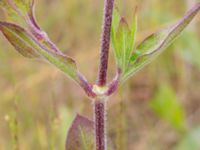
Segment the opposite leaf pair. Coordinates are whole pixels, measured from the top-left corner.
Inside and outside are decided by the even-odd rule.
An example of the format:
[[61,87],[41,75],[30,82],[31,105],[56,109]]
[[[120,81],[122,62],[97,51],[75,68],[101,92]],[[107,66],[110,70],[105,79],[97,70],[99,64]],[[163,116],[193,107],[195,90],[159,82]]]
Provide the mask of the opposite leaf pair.
[[[49,38],[45,32],[41,30],[35,19],[34,14],[34,0],[1,0],[0,5],[6,12],[11,21],[20,20],[26,28],[20,26],[12,23],[0,21],[0,29],[5,36],[8,40],[15,48],[21,54],[26,57],[33,58],[43,58],[54,65],[78,83],[85,91],[88,96],[93,98],[99,95],[99,93],[94,91],[94,86],[90,85],[83,75],[79,72],[75,61],[70,57],[63,54],[55,45]],[[111,83],[107,85],[102,95],[100,92],[100,96],[108,96],[112,94],[116,89],[119,82],[123,82],[143,67],[150,62],[173,42],[176,38],[191,21],[198,12],[200,8],[200,3],[197,3],[185,16],[185,17],[173,26],[160,31],[151,35],[135,48],[135,43],[137,28],[137,15],[134,16],[133,23],[129,26],[125,19],[119,15],[118,11],[115,10],[113,14],[112,31],[112,41],[118,69],[118,73]],[[98,87],[96,88],[100,89],[103,87]]]

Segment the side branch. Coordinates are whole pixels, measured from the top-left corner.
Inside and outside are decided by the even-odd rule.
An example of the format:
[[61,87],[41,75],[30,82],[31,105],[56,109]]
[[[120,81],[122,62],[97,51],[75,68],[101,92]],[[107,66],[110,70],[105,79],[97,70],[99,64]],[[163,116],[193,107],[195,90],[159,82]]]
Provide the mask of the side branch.
[[100,60],[99,70],[98,75],[98,79],[97,84],[100,86],[104,86],[106,83],[107,74],[108,60],[109,55],[110,39],[111,28],[112,20],[112,14],[113,10],[114,0],[105,0],[105,4],[104,11],[105,12],[104,17],[104,21],[101,43]]

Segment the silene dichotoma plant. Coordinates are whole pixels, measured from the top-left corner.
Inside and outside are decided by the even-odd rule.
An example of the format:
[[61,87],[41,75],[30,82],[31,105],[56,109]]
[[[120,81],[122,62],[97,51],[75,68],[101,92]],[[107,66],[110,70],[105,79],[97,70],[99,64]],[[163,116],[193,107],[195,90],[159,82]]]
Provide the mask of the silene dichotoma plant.
[[[100,52],[100,61],[97,82],[94,84],[89,83],[83,74],[78,69],[74,59],[62,53],[56,45],[51,40],[46,33],[41,29],[36,20],[34,14],[34,0],[0,0],[0,6],[6,13],[8,17],[8,21],[0,21],[0,30],[5,37],[19,53],[28,58],[37,58],[45,60],[51,63],[73,80],[83,89],[88,97],[93,101],[94,111],[94,118],[93,122],[78,114],[68,132],[65,148],[67,150],[86,150],[93,149],[100,150],[113,149],[111,144],[107,144],[106,131],[105,120],[106,103],[111,95],[115,92],[118,86],[126,81],[130,77],[149,63],[172,43],[180,34],[198,13],[200,9],[200,2],[196,3],[186,14],[182,19],[173,25],[154,33],[146,38],[137,46],[135,46],[137,27],[137,16],[136,12],[131,24],[129,25],[124,17],[121,17],[119,11],[114,9],[114,0],[105,0],[104,5],[103,27]],[[109,53],[110,42],[111,40],[116,60],[116,75],[111,82],[107,82],[107,72]],[[85,136],[84,143],[81,139]]]

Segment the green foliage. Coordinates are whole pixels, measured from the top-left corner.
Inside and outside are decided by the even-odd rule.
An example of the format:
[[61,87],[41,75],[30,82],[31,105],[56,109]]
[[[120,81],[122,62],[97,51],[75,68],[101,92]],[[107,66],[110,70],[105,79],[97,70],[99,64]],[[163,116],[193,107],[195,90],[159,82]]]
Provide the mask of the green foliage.
[[81,86],[85,85],[80,78],[80,76],[83,78],[80,74],[73,59],[63,54],[50,39],[47,34],[43,31],[41,30],[34,17],[33,6],[34,8],[34,0],[4,0],[0,1],[0,6],[3,7],[6,11],[9,17],[11,17],[11,20],[17,20],[17,24],[18,23],[22,25],[26,25],[27,29],[24,28],[18,25],[6,22],[0,22],[0,29],[9,42],[13,45],[16,50],[24,56],[30,58],[43,58],[54,65],[73,79],[78,82]]
[[128,67],[129,62],[132,52],[134,48],[136,32],[137,32],[137,15],[135,14],[133,21],[133,22],[130,27],[132,28],[129,28],[128,24],[125,18],[124,17],[120,17],[119,13],[117,9],[116,8],[113,12],[113,16],[112,31],[111,36],[112,34],[112,42],[114,50],[117,63],[118,67],[123,71],[121,72],[125,72]]
[[[32,9],[34,2],[34,0],[8,0],[10,1],[6,0],[1,0],[0,3],[0,7],[2,7],[5,11],[7,15],[7,20],[13,21],[14,22],[16,21],[20,23],[20,24],[24,24],[25,22],[25,18],[28,19],[26,18],[30,15],[32,15]],[[20,18],[21,16],[22,18]],[[24,19],[22,19],[23,17]]]
[[1,0],[0,3],[0,7],[1,7],[6,10],[9,11],[7,12],[11,14],[13,13],[10,13],[14,11],[15,12],[14,10],[7,0]]
[[182,107],[179,103],[175,94],[171,87],[167,85],[162,85],[164,86],[161,86],[153,99],[150,104],[151,107],[157,115],[168,122],[175,128],[179,131],[185,131],[186,127],[186,121],[184,111]]
[[[141,44],[135,49],[134,47],[137,28],[137,15],[134,16],[133,22],[130,27],[124,17],[120,17],[119,13],[115,9],[113,16],[112,35],[112,39],[117,65],[122,71],[122,80],[125,80],[151,61],[156,56],[162,52],[181,32],[189,23],[199,10],[199,5],[197,5],[183,20],[171,28],[165,29],[150,36]],[[2,32],[19,53],[26,57],[35,58],[43,58],[54,65],[74,79],[79,82],[78,72],[75,61],[69,57],[64,55],[60,52],[55,51],[54,47],[46,35],[40,39],[37,39],[34,34],[27,30],[14,24],[4,22],[0,22],[0,29]],[[181,106],[177,101],[175,94],[169,87],[162,87],[151,105],[155,112],[178,130],[185,130],[186,125],[184,113]],[[93,149],[94,145],[93,122],[81,116],[77,116],[70,130],[68,140],[69,138],[69,145],[67,142],[68,149],[81,149],[86,150]],[[23,21],[31,21],[33,27],[37,27],[32,17],[32,9],[33,3],[29,0],[10,0],[10,4],[5,0],[1,0],[0,5],[7,11],[9,16],[15,19],[23,18]],[[198,149],[198,144],[190,142],[200,137],[193,134],[200,131],[196,131],[190,134],[181,142],[178,150],[189,146],[184,145],[192,145]],[[65,134],[66,123],[63,120],[60,131]],[[67,115],[64,120],[71,120],[71,115]],[[46,140],[43,136],[36,136],[36,138]],[[76,139],[81,144],[79,145],[73,143]],[[39,35],[44,35],[38,28]],[[52,141],[52,149],[56,144]],[[13,132],[16,132],[14,124]],[[28,142],[24,140],[27,145],[30,146]],[[67,114],[64,110],[62,114]],[[81,10],[79,6],[77,10]],[[51,140],[54,141],[55,137]],[[42,133],[43,135],[43,128]]]
[[[125,18],[120,18],[119,14],[115,11],[114,12],[113,17],[114,19],[112,27],[112,36],[113,46],[115,50],[115,54],[118,67],[122,70],[122,79],[120,80],[124,81],[134,74],[136,72],[142,68],[147,64],[149,63],[164,50],[177,38],[188,25],[199,11],[200,7],[200,4],[198,4],[192,8],[181,20],[174,25],[158,32],[154,33],[148,37],[142,42],[134,49],[135,34],[136,33],[137,25],[137,17],[135,17],[133,25],[131,25],[131,31],[128,27],[128,25],[124,19]],[[117,27],[119,23],[119,27],[117,29]]]
[[24,16],[28,14],[29,14],[29,13],[31,10],[31,8],[34,2],[34,0],[11,0],[14,6],[15,4],[17,8],[16,8],[19,12],[20,10],[23,16],[24,14]]
[[200,141],[199,143],[200,135],[200,127],[199,127],[197,128],[196,128],[192,130],[187,134],[186,135],[178,144],[174,150],[199,150],[200,148]]

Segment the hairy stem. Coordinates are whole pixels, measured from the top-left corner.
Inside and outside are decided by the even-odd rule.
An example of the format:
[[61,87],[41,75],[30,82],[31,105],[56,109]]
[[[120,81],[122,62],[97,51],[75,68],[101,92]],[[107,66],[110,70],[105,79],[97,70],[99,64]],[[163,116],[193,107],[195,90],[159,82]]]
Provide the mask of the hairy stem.
[[107,73],[108,59],[109,55],[110,39],[111,28],[112,20],[112,14],[113,10],[114,0],[105,0],[104,15],[104,20],[102,36],[101,43],[100,60],[99,71],[98,75],[98,79],[97,84],[100,86],[104,86],[106,83]]
[[105,125],[105,101],[98,101],[100,100],[94,102],[95,121],[95,126],[96,142],[96,150],[106,150],[106,136],[105,131],[106,133],[105,128],[106,130]]
[[[107,81],[106,82],[107,76],[108,61],[109,55],[110,39],[112,20],[112,14],[113,10],[114,0],[105,0],[104,5],[104,15],[103,22],[104,20],[103,27],[101,43],[100,59],[100,63],[99,67],[97,85],[100,86],[105,86]],[[105,100],[103,99],[98,100],[98,98],[94,103],[95,122],[95,126],[96,144],[96,150],[106,150],[106,146],[105,121]]]

